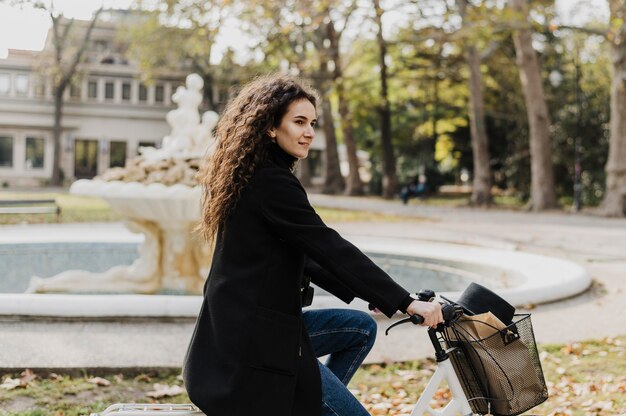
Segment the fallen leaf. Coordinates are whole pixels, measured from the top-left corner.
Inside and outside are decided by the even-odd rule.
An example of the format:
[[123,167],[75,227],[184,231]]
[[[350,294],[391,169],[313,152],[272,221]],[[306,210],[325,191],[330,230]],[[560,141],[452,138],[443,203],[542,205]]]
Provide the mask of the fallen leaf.
[[153,385],[154,390],[147,393],[146,396],[156,399],[163,397],[167,397],[176,396],[185,393],[185,390],[181,386],[175,385],[170,386],[157,383]]
[[50,373],[48,378],[53,381],[62,381],[64,378],[61,376],[55,373]]
[[135,381],[142,382],[151,382],[151,377],[146,374],[138,374],[134,379]]
[[104,387],[112,385],[110,384],[112,383],[108,380],[100,377],[95,377],[88,379],[87,382],[98,385],[99,386],[104,386]]
[[33,382],[37,377],[38,376],[29,369],[25,369],[20,375],[20,381],[23,386],[27,386]]
[[7,390],[11,390],[16,388],[19,387],[25,387],[20,384],[20,379],[13,379],[9,377],[6,377],[2,384],[0,384],[0,388]]

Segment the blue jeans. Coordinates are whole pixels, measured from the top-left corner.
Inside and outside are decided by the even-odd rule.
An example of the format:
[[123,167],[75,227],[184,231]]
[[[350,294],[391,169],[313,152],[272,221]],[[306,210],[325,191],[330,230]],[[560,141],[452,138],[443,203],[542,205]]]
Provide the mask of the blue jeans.
[[348,383],[373,346],[376,336],[377,325],[373,318],[366,313],[348,309],[307,310],[303,313],[304,323],[310,337],[314,351],[317,357],[329,355],[325,364],[319,363],[322,388],[322,416],[369,416],[369,414],[347,388]]

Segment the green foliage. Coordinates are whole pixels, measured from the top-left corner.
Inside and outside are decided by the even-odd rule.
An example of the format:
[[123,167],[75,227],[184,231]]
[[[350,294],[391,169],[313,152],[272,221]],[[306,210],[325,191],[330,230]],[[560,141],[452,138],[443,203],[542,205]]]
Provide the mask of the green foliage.
[[162,73],[177,74],[182,77],[190,72],[198,73],[204,80],[204,107],[220,112],[229,97],[230,88],[252,77],[256,68],[253,64],[242,66],[235,62],[232,50],[227,50],[217,64],[212,58],[213,46],[222,29],[225,19],[237,13],[237,6],[232,0],[223,0],[207,2],[176,0],[159,0],[146,5],[139,1],[139,8],[136,12],[137,18],[130,21],[120,30],[118,41],[128,44],[128,55],[133,61],[138,63],[144,83],[150,84]]
[[[530,174],[529,128],[511,33],[519,18],[504,2],[496,0],[471,1],[467,9],[467,26],[461,29],[457,3],[450,0],[444,8],[439,0],[425,0],[420,2],[400,1],[394,6],[407,14],[388,35],[389,99],[392,112],[392,134],[399,178],[403,182],[419,173],[427,172],[433,183],[458,182],[461,169],[473,170],[469,124],[468,71],[464,53],[470,44],[486,55],[481,67],[484,83],[484,103],[494,185],[523,200],[529,198]],[[190,69],[202,74],[207,85],[217,85],[220,92],[219,102],[208,104],[219,110],[227,98],[229,89],[261,72],[289,69],[307,78],[329,94],[336,109],[337,97],[330,83],[332,70],[322,64],[329,59],[328,41],[324,26],[332,16],[338,30],[344,30],[341,40],[343,83],[350,106],[354,134],[358,148],[371,153],[373,178],[369,191],[380,189],[382,174],[382,150],[380,146],[380,105],[379,54],[370,19],[374,9],[361,5],[356,13],[348,13],[354,2],[335,0],[321,2],[264,0],[203,2],[175,0],[159,0],[151,11],[147,11],[143,24],[129,29],[130,50],[138,58],[149,77],[161,68],[190,64]],[[574,144],[578,135],[580,146],[584,205],[595,205],[603,195],[608,144],[609,90],[611,77],[609,51],[601,41],[571,32],[556,31],[549,25],[555,16],[553,0],[532,1],[530,16],[552,123],[557,194],[561,198],[572,198],[574,170]],[[247,63],[239,66],[228,53],[219,64],[210,63],[210,54],[222,20],[228,15],[237,16],[256,43]],[[563,84],[556,88],[548,83],[548,74],[557,68],[563,75]],[[576,43],[580,50],[580,81],[576,82]],[[616,32],[624,24],[615,18],[610,27]],[[342,138],[340,123],[336,122],[338,139]],[[576,84],[580,92],[577,105]]]

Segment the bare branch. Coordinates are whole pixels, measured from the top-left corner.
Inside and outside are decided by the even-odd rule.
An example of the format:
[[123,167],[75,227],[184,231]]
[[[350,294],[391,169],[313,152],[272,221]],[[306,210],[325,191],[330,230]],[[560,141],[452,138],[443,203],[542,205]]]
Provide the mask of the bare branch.
[[481,62],[487,59],[493,55],[500,47],[502,42],[494,40],[490,42],[490,43],[484,51],[480,54],[479,58]]
[[74,56],[74,58],[67,71],[63,74],[63,78],[62,82],[65,84],[69,83],[70,79],[74,74],[78,65],[79,64],[86,49],[89,43],[93,29],[94,28],[99,16],[103,10],[103,7],[100,7],[94,14],[86,33],[78,50]]
[[596,35],[608,39],[609,28],[599,27],[596,28],[592,27],[585,27],[566,25],[558,25],[556,28],[548,26],[549,30],[566,30],[575,31],[592,35]]

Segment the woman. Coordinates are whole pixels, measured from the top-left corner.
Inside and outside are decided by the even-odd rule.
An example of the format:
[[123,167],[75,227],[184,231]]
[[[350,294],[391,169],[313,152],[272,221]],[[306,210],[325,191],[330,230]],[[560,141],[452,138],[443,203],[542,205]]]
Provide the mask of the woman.
[[[216,235],[213,263],[204,290],[204,300],[185,360],[184,379],[190,399],[209,416],[273,416],[368,415],[365,410],[345,387],[374,342],[376,325],[368,314],[350,310],[301,311],[310,280],[349,303],[355,296],[366,300],[390,317],[398,310],[424,316],[426,325],[433,326],[442,321],[440,305],[433,303],[418,302],[355,247],[325,225],[308,202],[305,191],[292,173],[296,160],[306,158],[314,136],[317,96],[312,89],[288,76],[271,75],[258,78],[244,87],[227,106],[216,128],[217,147],[202,181],[204,188],[202,233],[209,239]],[[315,357],[331,354],[325,366]]]

